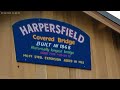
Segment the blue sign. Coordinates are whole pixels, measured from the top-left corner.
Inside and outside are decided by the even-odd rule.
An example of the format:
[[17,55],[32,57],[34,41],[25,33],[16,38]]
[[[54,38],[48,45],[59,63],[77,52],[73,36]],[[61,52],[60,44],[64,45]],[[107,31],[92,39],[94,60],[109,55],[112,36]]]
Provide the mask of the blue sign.
[[75,68],[79,68],[91,70],[91,63],[90,44],[90,39],[88,35],[84,32],[78,28],[75,27],[69,24],[59,21],[49,19],[37,18],[31,18],[33,19],[28,19],[19,21],[14,24],[13,27],[14,42],[15,44],[16,58],[17,62],[22,62],[38,64],[52,65],[59,66],[70,67]]

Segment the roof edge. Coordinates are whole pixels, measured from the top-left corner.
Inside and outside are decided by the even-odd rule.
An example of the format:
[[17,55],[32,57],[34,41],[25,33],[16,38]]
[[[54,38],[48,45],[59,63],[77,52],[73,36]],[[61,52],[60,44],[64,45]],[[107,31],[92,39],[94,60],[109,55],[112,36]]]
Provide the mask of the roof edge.
[[119,25],[120,25],[120,20],[116,17],[112,15],[105,11],[96,11],[107,18],[112,21]]
[[94,11],[82,11],[85,13],[98,21],[99,21],[109,27],[113,30],[119,33],[120,35],[120,25],[118,24],[117,24],[111,20],[99,13],[100,12]]

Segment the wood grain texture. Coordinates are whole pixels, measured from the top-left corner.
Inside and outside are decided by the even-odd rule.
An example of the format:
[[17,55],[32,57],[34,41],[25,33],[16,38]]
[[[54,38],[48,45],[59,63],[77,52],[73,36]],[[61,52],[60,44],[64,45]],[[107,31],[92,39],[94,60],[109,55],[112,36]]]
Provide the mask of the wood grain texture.
[[[0,75],[3,76],[4,76],[4,75],[8,77],[8,78],[11,77],[11,68],[12,70],[11,65],[11,48],[10,45],[11,47],[11,43],[10,36],[11,38],[10,33],[11,33],[10,28],[10,16],[5,17],[7,16],[5,15],[0,15]],[[2,78],[1,76],[0,78]]]
[[[119,61],[120,57],[120,45],[119,47],[120,43],[120,34],[117,33],[113,31],[112,33],[113,43],[116,57],[116,61],[117,67],[118,69],[116,70],[119,70],[120,69],[119,65],[120,67],[120,59]],[[120,72],[118,71],[119,75],[118,73],[118,79],[120,75]]]
[[[28,11],[30,12],[23,11],[25,12],[21,12],[21,14],[17,15],[0,15],[0,78],[5,78],[10,79],[8,78],[17,79],[15,78],[22,79],[34,79],[32,78],[39,79],[106,79],[120,79],[120,35],[109,28],[105,25],[97,21],[86,14],[80,11]],[[70,24],[81,29],[82,30],[87,34],[90,36],[91,57],[92,69],[92,70],[77,69],[73,68],[55,66],[47,65],[36,64],[24,63],[20,63],[16,62],[15,48],[14,43],[12,28],[12,25],[16,22],[23,19],[27,19],[28,18],[45,18],[52,19],[65,22]]]
[[112,31],[108,28],[109,31],[106,30],[104,33],[105,35],[104,36],[105,40],[104,38],[105,53],[106,57],[107,68],[108,74],[108,78],[112,78],[112,79],[116,78],[120,78],[119,73],[118,67],[117,64],[117,60],[115,51],[114,47],[115,49],[116,47],[115,48],[113,44]]
[[[105,49],[103,41],[104,43],[104,35],[103,35],[105,30],[103,30],[104,28],[103,29],[102,27],[102,31],[100,27],[99,29],[97,24],[96,26],[97,22],[95,22],[94,27],[94,31],[95,39],[94,37],[95,43],[95,47],[93,47],[97,49],[95,53],[96,53],[96,57],[95,60],[97,63],[96,68],[95,66],[96,70],[96,78],[100,78],[103,79],[108,77],[108,75],[106,71],[107,71],[107,66],[106,62],[105,58],[106,60],[105,53]],[[101,68],[105,67],[104,68],[104,69]]]
[[11,60],[12,71],[11,74],[12,72],[12,77],[15,78],[20,79],[24,77],[24,68],[23,63],[18,63],[16,59],[15,52],[15,48],[14,41],[13,32],[12,25],[16,22],[22,19],[23,19],[23,18],[22,14],[18,15],[10,15],[10,23],[9,27],[11,28],[11,32],[10,33],[11,37],[10,38],[11,44],[9,48],[11,48],[11,53],[10,54],[12,55]]

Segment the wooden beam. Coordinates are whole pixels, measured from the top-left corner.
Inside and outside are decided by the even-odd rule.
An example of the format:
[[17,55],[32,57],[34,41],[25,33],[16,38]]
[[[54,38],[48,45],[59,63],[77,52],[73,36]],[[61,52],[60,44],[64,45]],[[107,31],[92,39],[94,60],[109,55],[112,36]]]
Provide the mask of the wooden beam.
[[97,12],[95,11],[82,11],[85,13],[97,20],[109,27],[113,29],[115,31],[119,33],[120,33],[120,25],[117,24],[108,19]]

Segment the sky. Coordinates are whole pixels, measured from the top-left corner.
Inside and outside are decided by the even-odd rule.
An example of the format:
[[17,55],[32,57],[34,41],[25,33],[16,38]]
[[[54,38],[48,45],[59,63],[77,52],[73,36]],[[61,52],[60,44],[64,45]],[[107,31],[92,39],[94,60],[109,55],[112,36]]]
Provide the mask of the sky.
[[107,12],[116,17],[119,19],[120,19],[120,11],[107,11]]

